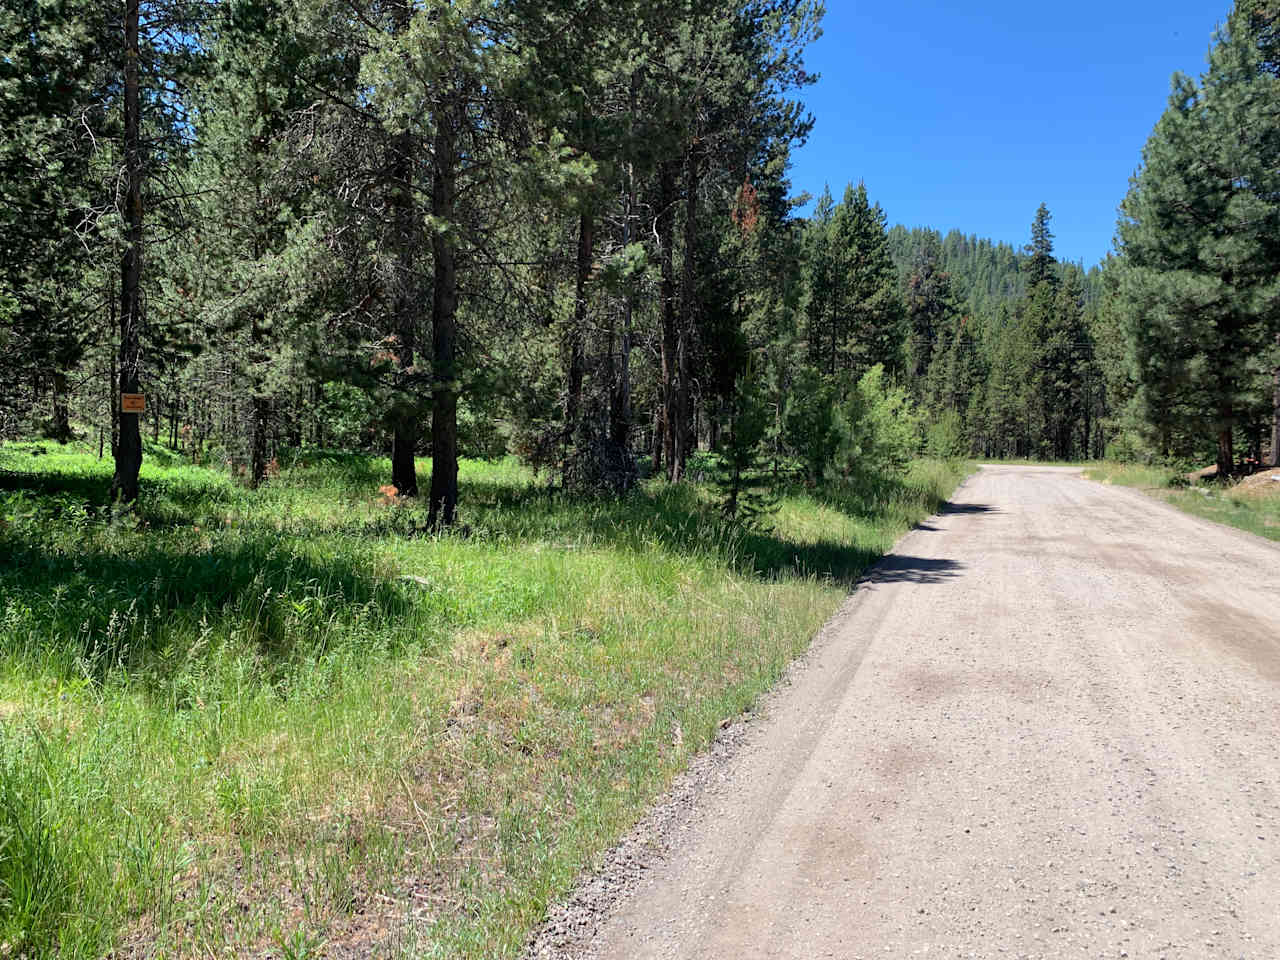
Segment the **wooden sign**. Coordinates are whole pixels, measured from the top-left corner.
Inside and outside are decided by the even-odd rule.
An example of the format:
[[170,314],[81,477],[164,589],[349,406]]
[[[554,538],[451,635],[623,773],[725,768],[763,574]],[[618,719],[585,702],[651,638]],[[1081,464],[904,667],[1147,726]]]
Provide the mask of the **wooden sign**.
[[139,414],[145,411],[145,398],[143,394],[135,394],[123,393],[121,396],[121,412]]

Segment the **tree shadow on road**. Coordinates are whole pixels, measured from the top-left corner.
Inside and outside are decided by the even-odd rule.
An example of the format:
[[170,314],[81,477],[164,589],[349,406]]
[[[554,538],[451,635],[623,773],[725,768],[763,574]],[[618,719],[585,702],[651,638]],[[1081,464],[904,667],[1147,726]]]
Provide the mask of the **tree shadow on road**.
[[875,584],[902,583],[937,584],[957,577],[965,568],[964,564],[946,558],[931,558],[898,554],[888,554],[863,577],[863,582]]
[[939,511],[939,515],[975,515],[1000,513],[999,508],[986,504],[955,503],[946,502]]

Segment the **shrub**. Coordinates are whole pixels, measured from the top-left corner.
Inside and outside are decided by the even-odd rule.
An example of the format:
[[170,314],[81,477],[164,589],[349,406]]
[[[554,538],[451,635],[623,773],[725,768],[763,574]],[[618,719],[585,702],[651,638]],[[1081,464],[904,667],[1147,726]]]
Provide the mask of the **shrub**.
[[946,410],[926,429],[925,442],[925,449],[928,456],[940,459],[956,459],[965,456],[969,448],[969,442],[965,432],[963,420],[958,411]]
[[845,476],[855,472],[874,472],[900,476],[905,473],[908,464],[918,452],[922,417],[906,390],[888,381],[883,366],[878,364],[865,373],[846,402],[838,412],[842,443],[838,456],[838,465]]

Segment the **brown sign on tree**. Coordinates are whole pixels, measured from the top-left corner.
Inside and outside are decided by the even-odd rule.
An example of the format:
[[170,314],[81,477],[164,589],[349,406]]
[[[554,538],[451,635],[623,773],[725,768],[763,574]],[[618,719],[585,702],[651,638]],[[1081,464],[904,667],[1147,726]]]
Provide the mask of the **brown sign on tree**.
[[139,414],[145,411],[145,398],[143,394],[122,393],[121,396],[121,412],[126,413],[134,413]]

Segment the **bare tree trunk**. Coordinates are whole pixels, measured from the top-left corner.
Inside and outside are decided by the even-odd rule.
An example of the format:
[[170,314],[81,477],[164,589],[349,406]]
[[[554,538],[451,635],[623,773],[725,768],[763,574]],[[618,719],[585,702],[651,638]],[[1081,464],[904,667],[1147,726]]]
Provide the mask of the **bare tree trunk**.
[[[269,360],[266,350],[267,333],[265,315],[260,311],[256,311],[251,318],[249,363],[252,392],[250,417],[251,445],[249,480],[251,489],[258,489],[266,477],[267,463],[267,438],[271,425],[270,404],[265,385],[265,367]],[[254,258],[261,263],[263,250],[259,242],[255,241]],[[260,210],[264,207],[260,186],[258,192],[258,204]],[[256,155],[262,151],[256,140],[252,150]]]
[[[449,526],[455,522],[458,496],[456,327],[457,289],[455,238],[453,232],[436,229],[432,237],[434,269],[432,328],[433,336],[433,355],[432,466],[429,515],[430,525]],[[457,132],[452,125],[458,120],[456,108],[450,107],[439,111],[434,146],[432,212],[438,224],[452,224],[455,215],[457,164]]]
[[659,208],[657,222],[661,268],[661,358],[664,453],[668,478],[672,482],[678,482],[682,477],[676,438],[680,431],[679,396],[678,387],[679,341],[677,327],[673,247],[674,243],[675,197],[675,176],[672,162],[661,163],[659,170]]
[[[143,217],[141,194],[142,164],[139,125],[140,100],[139,81],[139,0],[125,0],[123,119],[125,194],[125,248],[121,263],[119,371],[119,389],[112,402],[119,409],[121,394],[140,392],[140,348]],[[119,438],[114,450],[115,467],[111,490],[112,501],[127,505],[135,504],[139,491],[138,477],[142,461],[142,446],[138,413],[119,411]]]

